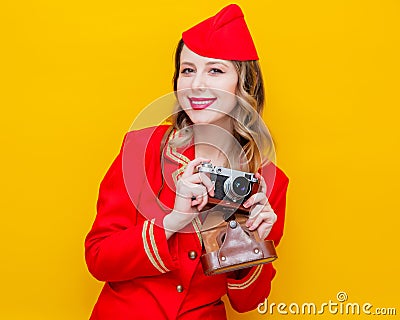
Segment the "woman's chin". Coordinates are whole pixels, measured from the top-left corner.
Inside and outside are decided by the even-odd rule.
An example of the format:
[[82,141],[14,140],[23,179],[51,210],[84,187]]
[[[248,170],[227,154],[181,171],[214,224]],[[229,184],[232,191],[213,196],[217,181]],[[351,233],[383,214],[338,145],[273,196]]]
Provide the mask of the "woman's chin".
[[193,124],[211,124],[215,123],[218,119],[215,119],[211,117],[199,117],[195,116],[190,118]]
[[201,119],[191,119],[191,120],[193,124],[194,125],[198,125],[203,124],[201,125],[207,124],[211,124],[212,122],[212,121]]
[[205,112],[205,110],[204,110],[200,112],[196,111],[191,111],[187,112],[187,113],[193,124],[212,124],[221,122],[225,116],[219,112],[215,111],[211,112]]

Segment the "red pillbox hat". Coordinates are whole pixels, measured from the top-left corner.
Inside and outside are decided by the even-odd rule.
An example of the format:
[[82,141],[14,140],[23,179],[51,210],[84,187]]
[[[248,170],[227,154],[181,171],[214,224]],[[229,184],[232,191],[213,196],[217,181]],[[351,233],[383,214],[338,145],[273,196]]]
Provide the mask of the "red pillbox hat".
[[254,60],[258,60],[256,49],[249,31],[245,22],[243,13],[239,6],[235,4],[231,4],[224,8],[214,16],[203,21],[186,31],[182,33],[182,38],[187,47],[194,52],[202,56],[212,58],[227,60],[237,60],[241,61]]

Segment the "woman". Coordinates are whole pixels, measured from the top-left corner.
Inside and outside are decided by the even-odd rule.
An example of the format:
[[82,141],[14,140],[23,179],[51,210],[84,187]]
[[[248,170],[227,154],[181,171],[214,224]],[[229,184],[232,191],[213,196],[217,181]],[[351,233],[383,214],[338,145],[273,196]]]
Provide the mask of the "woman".
[[87,266],[95,278],[106,282],[90,319],[226,319],[225,307],[220,298],[226,293],[234,310],[245,312],[256,308],[269,294],[271,281],[276,273],[271,263],[233,272],[210,276],[204,274],[199,258],[204,252],[200,230],[202,222],[200,213],[214,193],[214,185],[207,176],[197,171],[197,167],[205,162],[255,173],[262,187],[243,204],[250,210],[250,216],[246,223],[250,230],[256,230],[261,237],[273,240],[277,246],[282,235],[288,179],[267,157],[271,143],[266,129],[258,115],[262,110],[264,99],[263,85],[256,51],[239,6],[229,5],[214,16],[184,32],[176,52],[176,66],[174,78],[174,89],[178,102],[177,109],[171,118],[172,125],[165,125],[129,132],[125,137],[121,151],[104,178],[100,187],[97,217],[85,241]]

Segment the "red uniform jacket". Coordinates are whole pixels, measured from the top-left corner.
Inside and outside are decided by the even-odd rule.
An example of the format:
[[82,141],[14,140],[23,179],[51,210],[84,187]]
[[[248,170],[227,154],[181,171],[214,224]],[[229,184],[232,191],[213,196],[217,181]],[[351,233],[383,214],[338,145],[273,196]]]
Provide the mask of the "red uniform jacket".
[[[198,217],[182,231],[175,233],[168,241],[162,226],[162,219],[173,207],[175,198],[174,183],[189,161],[194,159],[194,146],[189,147],[185,150],[172,148],[167,145],[163,153],[162,167],[160,160],[160,141],[168,126],[160,126],[130,132],[126,134],[121,150],[105,176],[100,186],[96,218],[85,242],[85,255],[88,269],[96,279],[106,282],[91,315],[91,320],[154,319],[158,320],[169,319],[226,319],[225,307],[219,298],[227,294],[232,307],[239,312],[245,312],[253,309],[269,295],[272,280],[275,274],[272,264],[261,265],[237,272],[210,276],[204,275],[200,261],[202,250],[202,240],[199,230],[201,223]],[[284,173],[271,163],[262,168],[261,173],[265,179],[268,187],[267,195],[271,205],[278,217],[268,237],[278,245],[283,232],[286,196],[288,180]],[[157,194],[162,184],[161,171],[164,171],[165,184],[157,202]]]

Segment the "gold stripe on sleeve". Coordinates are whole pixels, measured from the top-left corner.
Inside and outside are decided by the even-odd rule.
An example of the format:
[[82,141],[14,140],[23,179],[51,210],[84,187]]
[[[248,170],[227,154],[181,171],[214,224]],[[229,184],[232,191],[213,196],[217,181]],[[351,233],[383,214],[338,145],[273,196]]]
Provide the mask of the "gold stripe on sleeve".
[[151,221],[149,231],[151,244],[157,261],[163,270],[164,273],[170,271],[165,265],[162,260],[158,252],[158,250],[157,246],[155,242],[153,230],[154,224],[155,219],[153,218]]
[[258,265],[256,268],[256,269],[250,278],[246,281],[242,283],[238,284],[228,284],[228,289],[232,289],[234,290],[241,289],[245,289],[255,282],[259,276],[262,270],[263,266],[264,265]]
[[150,261],[157,270],[162,273],[164,273],[166,272],[162,269],[160,267],[155,260],[150,250],[147,239],[146,235],[147,233],[148,221],[147,219],[144,223],[142,231],[142,238],[144,246],[145,251]]

